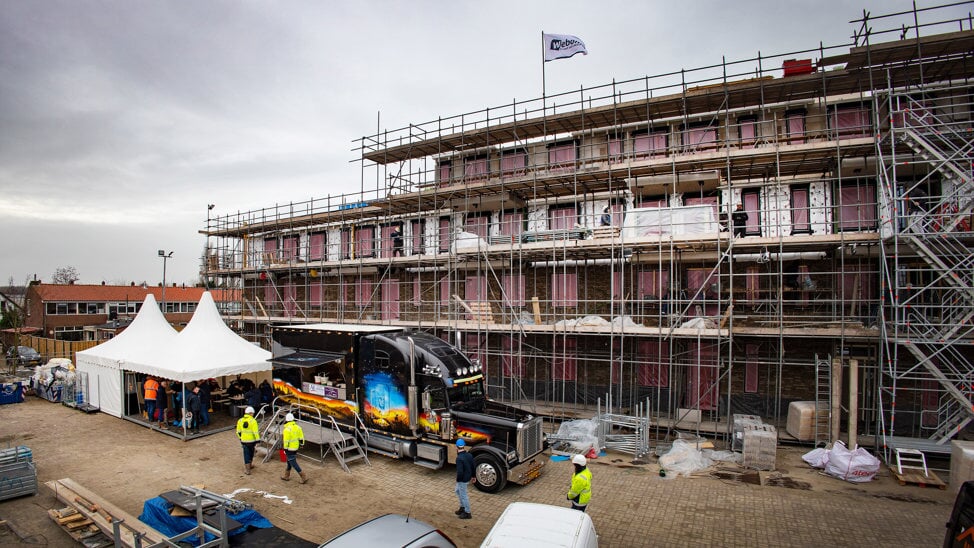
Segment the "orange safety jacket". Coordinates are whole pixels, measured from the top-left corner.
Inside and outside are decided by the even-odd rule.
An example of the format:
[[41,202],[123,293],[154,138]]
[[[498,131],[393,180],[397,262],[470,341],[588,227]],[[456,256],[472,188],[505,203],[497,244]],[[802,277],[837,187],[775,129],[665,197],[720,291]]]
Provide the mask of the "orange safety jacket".
[[160,386],[158,381],[154,379],[147,379],[144,384],[144,397],[146,401],[155,401],[157,397],[157,392]]

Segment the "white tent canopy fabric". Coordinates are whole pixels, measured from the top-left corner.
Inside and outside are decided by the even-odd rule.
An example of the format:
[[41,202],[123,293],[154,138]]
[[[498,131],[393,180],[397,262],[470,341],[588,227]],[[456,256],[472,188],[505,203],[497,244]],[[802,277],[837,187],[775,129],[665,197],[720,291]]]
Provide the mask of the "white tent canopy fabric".
[[99,407],[101,411],[119,417],[122,413],[122,371],[130,368],[131,364],[135,364],[152,361],[165,349],[173,346],[178,333],[166,320],[151,292],[146,297],[138,314],[129,326],[115,337],[99,345],[77,353],[77,370],[88,374],[88,392],[87,401]]
[[147,296],[137,317],[128,328],[112,340],[77,354],[78,370],[89,374],[89,402],[107,413],[118,417],[122,416],[122,380],[124,371],[142,373],[184,383],[210,378],[267,371],[271,370],[270,353],[238,336],[224,323],[210,293],[205,291],[192,318],[182,332],[176,332],[167,322],[151,294]]

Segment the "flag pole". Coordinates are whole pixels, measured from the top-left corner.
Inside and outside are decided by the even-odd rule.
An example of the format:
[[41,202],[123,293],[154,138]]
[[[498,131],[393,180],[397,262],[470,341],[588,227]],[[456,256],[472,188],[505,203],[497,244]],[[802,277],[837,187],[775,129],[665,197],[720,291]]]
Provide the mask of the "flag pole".
[[545,108],[546,85],[545,78],[545,54],[544,37],[544,33],[542,29],[541,33],[542,41],[542,91],[543,111],[543,115]]

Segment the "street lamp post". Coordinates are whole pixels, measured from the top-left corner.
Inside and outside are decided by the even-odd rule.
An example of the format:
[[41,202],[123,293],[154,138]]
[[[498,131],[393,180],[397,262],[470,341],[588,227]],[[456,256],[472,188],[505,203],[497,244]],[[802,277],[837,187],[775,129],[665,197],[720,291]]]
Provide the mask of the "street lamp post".
[[162,284],[161,303],[162,311],[165,315],[165,300],[166,278],[166,265],[168,258],[172,258],[173,252],[171,251],[167,252],[160,249],[158,252],[158,256],[162,258],[164,263],[163,270]]

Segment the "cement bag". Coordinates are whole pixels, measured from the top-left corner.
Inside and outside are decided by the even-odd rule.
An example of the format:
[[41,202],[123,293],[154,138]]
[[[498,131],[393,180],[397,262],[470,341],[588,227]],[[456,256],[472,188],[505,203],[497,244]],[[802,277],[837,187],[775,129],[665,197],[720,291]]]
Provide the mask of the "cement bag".
[[871,481],[875,476],[880,467],[880,461],[863,448],[859,447],[851,451],[841,442],[837,440],[829,454],[825,469],[825,473],[850,482],[859,483]]
[[816,448],[802,456],[802,460],[814,468],[823,469],[829,461],[829,451],[824,448]]

